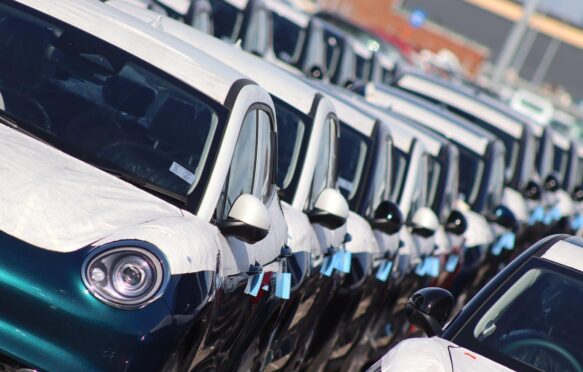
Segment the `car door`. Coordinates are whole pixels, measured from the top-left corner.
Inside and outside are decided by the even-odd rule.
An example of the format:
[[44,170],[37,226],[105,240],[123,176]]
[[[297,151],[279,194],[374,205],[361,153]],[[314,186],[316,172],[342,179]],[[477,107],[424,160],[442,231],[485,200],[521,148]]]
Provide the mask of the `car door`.
[[[215,219],[225,220],[238,197],[245,194],[251,194],[263,202],[269,213],[271,224],[268,236],[254,244],[247,243],[232,236],[227,237],[228,247],[221,252],[221,281],[217,296],[218,303],[212,327],[199,355],[202,355],[193,363],[193,368],[210,368],[221,370],[243,365],[249,361],[245,357],[254,355],[247,350],[257,343],[263,331],[269,328],[281,306],[283,301],[275,296],[274,279],[283,267],[278,257],[287,237],[287,228],[275,189],[275,164],[276,142],[275,122],[271,110],[264,106],[252,107],[243,120],[225,183],[215,211]],[[227,364],[219,355],[233,355]],[[258,288],[257,293],[248,294],[250,286]]]

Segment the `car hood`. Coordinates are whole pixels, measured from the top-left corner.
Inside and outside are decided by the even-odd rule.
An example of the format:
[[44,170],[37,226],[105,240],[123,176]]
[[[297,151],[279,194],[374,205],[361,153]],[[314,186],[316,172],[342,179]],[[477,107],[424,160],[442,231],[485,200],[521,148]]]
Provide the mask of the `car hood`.
[[[14,237],[40,248],[60,252],[69,252],[115,240],[132,239],[148,240],[164,251],[171,263],[186,260],[179,252],[189,250],[192,244],[175,237],[190,228],[200,236],[203,228],[208,230],[207,238],[212,242],[210,252],[204,254],[214,258],[201,263],[199,258],[190,257],[192,265],[178,265],[182,268],[171,272],[189,271],[194,267],[199,267],[199,263],[206,268],[213,267],[220,240],[216,228],[194,216],[134,186],[41,142],[4,125],[0,125],[0,154],[5,154],[0,161],[0,230]],[[176,250],[176,241],[185,246]],[[181,226],[174,232],[171,227],[177,224]],[[200,245],[196,249],[205,250]],[[159,223],[154,221],[165,220]]]
[[452,371],[461,372],[507,372],[512,370],[497,363],[478,354],[445,340],[435,337],[430,338],[416,338],[403,341],[391,350],[369,369],[369,371],[406,371],[429,372],[448,372]]

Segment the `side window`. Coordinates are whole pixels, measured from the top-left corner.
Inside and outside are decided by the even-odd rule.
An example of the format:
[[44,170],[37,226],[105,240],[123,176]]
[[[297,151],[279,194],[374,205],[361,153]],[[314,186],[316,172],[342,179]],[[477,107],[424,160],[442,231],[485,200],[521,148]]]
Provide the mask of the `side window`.
[[263,110],[253,110],[248,113],[243,121],[229,170],[223,193],[217,209],[218,218],[223,219],[227,217],[232,206],[238,197],[243,194],[252,194],[264,202],[269,196],[274,183],[273,164],[273,156],[275,139],[270,116]]
[[264,111],[257,111],[258,126],[257,145],[257,153],[255,177],[253,195],[263,201],[270,195],[271,187],[274,183],[275,176],[273,173],[274,168],[273,157],[275,139],[270,116]]
[[336,129],[336,121],[332,118],[328,118],[324,126],[318,153],[316,166],[312,182],[310,194],[309,207],[311,209],[320,193],[326,188],[334,186],[335,176],[336,154],[336,142],[337,138]]
[[222,206],[221,210],[220,217],[226,218],[235,200],[242,194],[249,194],[253,192],[253,187],[255,164],[255,155],[257,139],[257,111],[251,111],[246,116],[242,125],[232,159],[226,184],[226,188],[221,201]]

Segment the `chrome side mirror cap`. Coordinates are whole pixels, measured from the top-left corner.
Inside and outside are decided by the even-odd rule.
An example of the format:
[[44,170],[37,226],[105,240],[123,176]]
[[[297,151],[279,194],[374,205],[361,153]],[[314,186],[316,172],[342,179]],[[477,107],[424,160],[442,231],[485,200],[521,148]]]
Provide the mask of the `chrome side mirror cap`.
[[349,209],[347,202],[339,191],[331,188],[325,188],[320,194],[317,199],[313,210],[306,212],[311,223],[319,224],[329,229],[334,230],[345,224],[348,217]]
[[271,223],[269,213],[265,205],[259,199],[252,195],[248,194],[243,194],[237,198],[230,211],[226,220],[216,222],[217,226],[222,233],[227,236],[232,236],[249,244],[253,244],[265,238],[269,232]]

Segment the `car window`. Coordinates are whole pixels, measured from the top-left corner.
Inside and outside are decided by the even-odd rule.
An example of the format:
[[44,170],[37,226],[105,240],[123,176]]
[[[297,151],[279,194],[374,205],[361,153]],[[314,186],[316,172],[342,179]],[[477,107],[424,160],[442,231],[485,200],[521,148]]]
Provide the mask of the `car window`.
[[214,34],[217,38],[234,43],[240,34],[244,16],[242,11],[233,5],[223,0],[216,0],[212,2],[213,12],[212,10]]
[[[391,186],[392,194],[392,202],[400,203],[402,192],[404,188],[405,176],[408,171],[410,160],[409,154],[408,154],[396,147],[393,147],[393,159],[392,163],[393,173]],[[412,153],[412,147],[411,149],[409,153]]]
[[343,124],[339,145],[340,150],[338,160],[338,186],[340,191],[347,200],[351,201],[356,194],[359,187],[362,176],[367,155],[368,147],[363,135],[348,126]]
[[417,211],[421,208],[426,206],[427,197],[427,193],[428,161],[428,156],[424,155],[421,159],[418,170],[416,175],[409,213],[409,221]]
[[388,137],[383,141],[381,143],[381,155],[377,160],[374,172],[374,186],[372,202],[368,207],[369,209],[368,213],[373,213],[382,201],[389,200],[390,196],[391,171],[392,165],[392,157],[391,153],[392,145],[392,141],[390,137]]
[[221,137],[220,133],[226,122],[226,109],[199,92],[163,72],[116,47],[82,31],[36,12],[16,9],[0,3],[0,87],[5,103],[5,111],[22,122],[22,126],[33,130],[36,136],[72,156],[107,170],[156,194],[170,195],[182,202],[193,193],[200,197],[211,167]]
[[316,201],[321,192],[326,188],[330,187],[334,187],[336,156],[336,147],[337,137],[336,128],[337,126],[334,118],[329,117],[324,125],[315,169],[310,192],[309,209],[313,208]]
[[298,62],[303,46],[306,35],[306,31],[292,21],[274,12],[272,13],[273,31],[273,43],[274,51],[277,57],[287,63],[294,64]]
[[325,31],[324,35],[326,44],[326,66],[327,72],[330,76],[334,76],[338,67],[339,60],[341,51],[340,50],[340,46],[337,39],[334,35],[329,32]]
[[583,364],[583,351],[580,346],[580,342],[583,337],[583,322],[579,314],[583,301],[583,281],[580,273],[538,258],[533,258],[510,278],[494,293],[488,299],[460,332],[453,341],[506,365],[520,361],[513,369],[523,370],[528,367],[544,370],[580,371]]
[[273,183],[274,174],[273,173],[274,143],[274,138],[272,128],[271,118],[265,111],[259,110],[257,119],[258,119],[257,152],[256,166],[253,195],[261,200],[265,201],[270,193],[270,188]]
[[[460,147],[459,168],[460,179],[459,180],[459,190],[460,196],[464,201],[470,205],[474,205],[476,201],[479,192],[482,185],[482,180],[484,176],[484,172],[485,164],[483,159],[475,153],[463,147]],[[504,172],[504,167],[501,168],[502,172]]]
[[219,219],[225,219],[234,203],[241,194],[251,194],[265,202],[271,193],[274,182],[273,166],[274,134],[270,116],[264,110],[253,110],[248,112],[242,124],[231,162],[226,183],[218,205],[217,212]]
[[297,168],[306,134],[307,125],[303,117],[284,102],[275,99],[277,121],[278,125],[278,160],[277,185],[283,190],[287,189],[291,183]]

